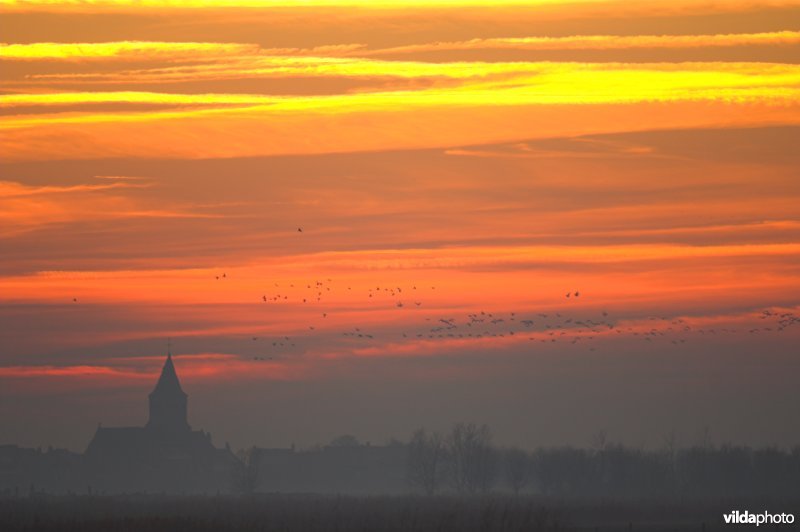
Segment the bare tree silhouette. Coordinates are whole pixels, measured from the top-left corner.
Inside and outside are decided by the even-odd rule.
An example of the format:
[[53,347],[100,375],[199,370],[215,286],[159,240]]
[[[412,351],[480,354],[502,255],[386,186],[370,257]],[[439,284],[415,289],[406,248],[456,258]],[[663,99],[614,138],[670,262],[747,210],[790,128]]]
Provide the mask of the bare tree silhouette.
[[518,495],[521,489],[528,485],[531,479],[531,459],[527,452],[517,448],[513,448],[505,451],[504,456],[504,465],[505,479],[508,485],[513,491],[515,495]]
[[260,456],[260,449],[254,446],[252,448],[239,450],[236,455],[240,462],[240,465],[235,472],[234,486],[235,490],[243,494],[252,494],[257,490],[259,482]]
[[457,423],[452,429],[446,440],[450,470],[450,478],[457,492],[464,493],[487,492],[490,488],[495,474],[494,465],[495,458],[491,443],[492,437],[490,429],[487,425],[478,426],[474,424]]
[[445,451],[443,439],[439,433],[435,432],[429,435],[421,428],[413,433],[409,446],[408,475],[409,482],[414,486],[423,490],[425,494],[429,496],[433,495],[441,483],[444,471],[443,465]]

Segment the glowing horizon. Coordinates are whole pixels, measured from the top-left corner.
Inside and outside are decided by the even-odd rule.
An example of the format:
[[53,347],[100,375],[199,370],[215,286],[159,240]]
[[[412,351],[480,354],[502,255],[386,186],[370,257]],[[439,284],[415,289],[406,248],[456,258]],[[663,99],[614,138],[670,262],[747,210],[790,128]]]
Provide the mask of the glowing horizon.
[[[88,419],[107,415],[85,398],[116,394],[133,424],[139,396],[157,373],[169,337],[177,367],[194,401],[219,408],[195,410],[205,427],[225,426],[231,440],[277,445],[291,430],[311,444],[318,431],[296,426],[277,410],[284,393],[309,405],[308,422],[360,432],[373,440],[473,416],[477,388],[487,397],[476,415],[497,419],[501,440],[514,442],[527,418],[552,416],[616,428],[622,440],[632,441],[662,426],[648,411],[672,412],[685,397],[707,408],[673,413],[683,431],[722,418],[720,433],[733,440],[747,439],[721,397],[767,409],[772,396],[800,402],[789,376],[800,370],[795,351],[800,332],[800,187],[795,139],[800,131],[800,1],[777,1],[422,1],[0,0],[6,24],[0,50],[0,250],[0,417],[11,438],[34,443],[48,440],[47,428],[30,424],[48,404],[76,429],[55,429],[51,440],[72,448],[83,446]],[[394,427],[377,414],[329,414],[343,405],[342,392],[364,392],[375,412],[401,412]],[[243,403],[264,409],[270,430],[239,422],[223,413]],[[559,444],[575,440],[575,428],[536,437]],[[794,436],[775,430],[758,437],[783,442]],[[623,416],[618,405],[640,405],[641,412]],[[611,390],[637,388],[618,401]]]

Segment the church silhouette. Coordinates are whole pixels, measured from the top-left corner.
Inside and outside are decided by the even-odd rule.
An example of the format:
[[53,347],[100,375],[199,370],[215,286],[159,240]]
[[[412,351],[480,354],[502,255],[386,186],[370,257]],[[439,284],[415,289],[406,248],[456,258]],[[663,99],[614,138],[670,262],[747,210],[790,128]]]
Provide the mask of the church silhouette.
[[354,436],[342,435],[325,445],[299,450],[295,446],[275,448],[250,447],[240,459],[227,447],[216,448],[208,432],[192,429],[188,421],[188,397],[181,385],[172,355],[168,351],[161,373],[149,397],[149,414],[147,422],[142,427],[107,427],[99,425],[85,452],[81,454],[62,449],[30,449],[0,444],[0,495],[28,493],[151,494],[186,494],[249,493],[254,492],[367,494],[384,493],[400,494],[408,491],[408,446],[395,440],[383,445],[359,442]]
[[149,395],[149,418],[145,427],[107,427],[99,426],[85,453],[89,485],[100,491],[162,491],[191,493],[215,491],[232,484],[239,462],[227,446],[222,450],[213,446],[210,433],[191,429],[187,419],[188,396],[182,389],[171,354],[169,352],[155,387]]

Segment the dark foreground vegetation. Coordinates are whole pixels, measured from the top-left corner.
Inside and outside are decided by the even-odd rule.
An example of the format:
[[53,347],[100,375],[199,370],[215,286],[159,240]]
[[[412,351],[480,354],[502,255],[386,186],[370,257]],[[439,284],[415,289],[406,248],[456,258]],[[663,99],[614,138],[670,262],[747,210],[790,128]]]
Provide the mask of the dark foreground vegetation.
[[[101,496],[41,496],[0,499],[0,530],[5,532],[28,531],[89,532],[278,531],[282,532],[361,531],[367,532],[400,531],[433,532],[638,531],[683,531],[744,530],[745,526],[724,524],[722,515],[734,509],[757,511],[797,511],[800,506],[800,497],[793,500],[637,500],[559,499],[529,496],[480,496],[464,497],[376,496],[372,497],[264,494],[243,497],[225,496],[190,497],[155,495]],[[796,525],[780,525],[780,530],[797,530]],[[762,526],[760,530],[775,530],[774,526]]]
[[361,442],[352,435],[341,435],[327,444],[304,449],[251,447],[234,452],[206,446],[210,454],[191,454],[195,446],[165,439],[144,447],[144,453],[123,444],[116,453],[80,454],[58,449],[26,449],[13,445],[0,445],[0,497],[59,495],[95,495],[164,493],[190,495],[235,494],[245,496],[269,493],[298,494],[386,495],[501,496],[507,495],[544,496],[554,499],[590,499],[710,500],[717,499],[776,500],[800,494],[800,446],[756,448],[732,444],[712,444],[705,436],[699,444],[680,448],[674,436],[665,436],[662,445],[645,449],[609,442],[603,431],[592,437],[590,447],[545,447],[532,450],[495,446],[489,426],[458,422],[446,434],[417,429],[407,441],[391,440],[382,446]]

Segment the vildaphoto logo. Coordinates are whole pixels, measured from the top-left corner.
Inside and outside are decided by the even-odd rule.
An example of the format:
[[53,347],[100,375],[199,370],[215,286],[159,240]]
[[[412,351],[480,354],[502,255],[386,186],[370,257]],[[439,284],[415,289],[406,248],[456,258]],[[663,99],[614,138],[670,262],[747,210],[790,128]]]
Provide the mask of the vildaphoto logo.
[[781,513],[771,514],[766,511],[759,513],[751,513],[747,511],[742,512],[737,510],[723,515],[724,520],[726,524],[754,524],[757,526],[764,524],[793,524],[795,520],[794,514],[789,513]]

